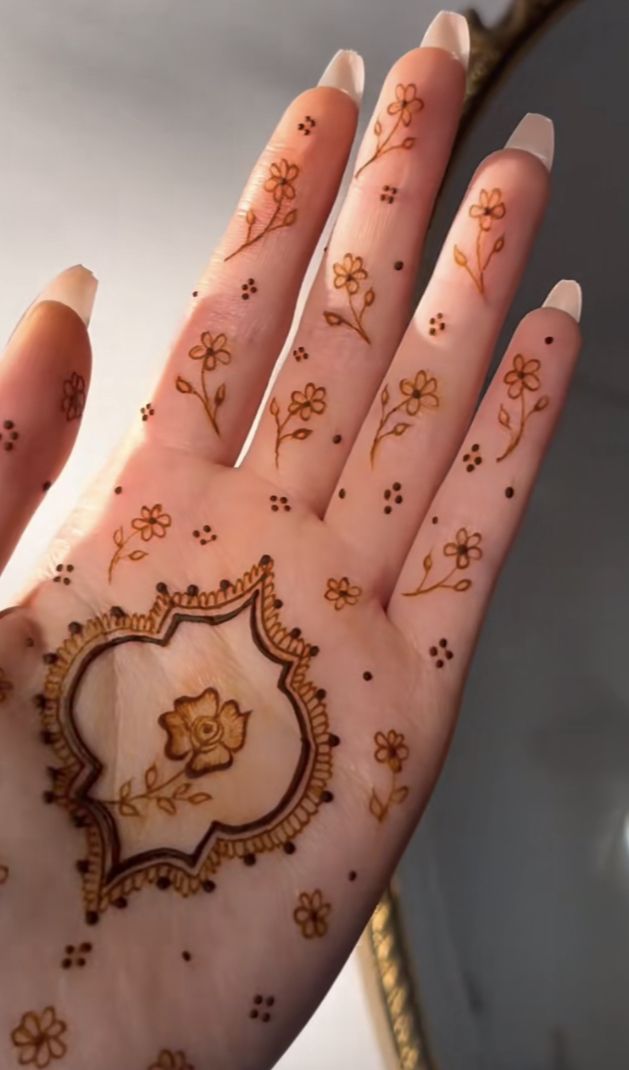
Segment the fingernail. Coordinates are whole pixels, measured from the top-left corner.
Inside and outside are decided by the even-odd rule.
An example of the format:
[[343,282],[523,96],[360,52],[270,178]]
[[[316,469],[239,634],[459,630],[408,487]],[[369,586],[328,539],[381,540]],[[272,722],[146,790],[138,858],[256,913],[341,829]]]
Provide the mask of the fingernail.
[[560,280],[551,290],[543,303],[542,307],[554,308],[567,313],[579,324],[581,318],[583,300],[582,289],[579,283],[574,280]]
[[468,66],[470,51],[470,39],[469,26],[466,17],[459,13],[447,11],[441,11],[435,17],[424,34],[420,47],[431,47],[443,49],[448,52],[461,62],[466,70]]
[[75,265],[58,274],[44,289],[38,296],[34,304],[47,300],[54,300],[64,304],[71,308],[78,314],[85,324],[89,326],[92,311],[98,285],[98,281],[90,270],[81,265]]
[[552,168],[554,153],[554,125],[551,119],[541,114],[527,113],[516,127],[506,143],[505,148],[519,149],[530,153],[538,158],[550,172]]
[[319,79],[318,85],[336,88],[346,92],[354,101],[359,106],[363,95],[365,74],[363,57],[353,50],[343,50],[337,51]]

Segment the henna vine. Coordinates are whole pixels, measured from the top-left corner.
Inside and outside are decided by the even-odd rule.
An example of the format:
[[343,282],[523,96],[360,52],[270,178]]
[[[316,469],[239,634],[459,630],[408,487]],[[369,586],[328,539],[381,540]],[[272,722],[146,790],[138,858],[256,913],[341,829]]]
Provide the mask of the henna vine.
[[227,346],[227,338],[225,334],[220,334],[213,336],[208,332],[202,332],[200,343],[191,348],[188,355],[192,360],[201,361],[200,370],[200,390],[196,389],[190,381],[178,375],[175,382],[176,388],[180,393],[191,395],[197,398],[203,406],[213,431],[220,437],[220,432],[218,424],[218,411],[224,402],[226,395],[226,386],[222,382],[217,388],[212,398],[209,394],[205,377],[208,372],[213,372],[219,365],[228,365],[231,360],[231,353]]
[[298,904],[293,913],[293,918],[300,929],[303,937],[307,939],[325,936],[328,930],[328,917],[332,908],[324,899],[321,890],[317,889],[312,893],[301,892],[298,898]]
[[115,567],[123,560],[137,562],[143,559],[148,555],[148,551],[134,549],[129,553],[123,552],[131,541],[139,536],[144,543],[148,542],[154,538],[164,538],[172,522],[171,516],[163,512],[161,503],[151,507],[143,506],[141,510],[141,515],[132,520],[131,526],[134,530],[125,538],[124,529],[122,525],[115,530],[113,537],[114,544],[117,548],[109,564],[108,573],[109,582],[111,582]]
[[297,210],[293,208],[288,211],[282,216],[282,210],[285,206],[285,202],[292,202],[296,197],[295,184],[300,172],[298,165],[290,163],[283,157],[278,163],[271,163],[267,179],[264,184],[263,189],[272,195],[275,206],[273,212],[261,229],[256,230],[256,224],[260,223],[253,208],[249,208],[246,214],[247,231],[245,239],[240,246],[223,259],[228,261],[244,249],[251,246],[259,241],[272,231],[294,225],[297,219]]
[[328,325],[333,327],[345,326],[354,331],[367,343],[371,345],[371,340],[364,328],[362,323],[366,310],[375,302],[375,292],[372,287],[368,288],[363,296],[363,303],[361,309],[357,310],[353,299],[360,289],[362,282],[368,278],[368,273],[364,266],[363,258],[359,256],[355,257],[350,253],[346,253],[341,262],[334,263],[333,267],[334,275],[334,288],[347,290],[351,319],[347,319],[339,313],[328,310],[324,311],[323,315]]
[[80,419],[84,410],[86,398],[86,386],[84,378],[74,371],[70,377],[63,382],[63,394],[61,404],[61,409],[64,413],[68,422],[75,420]]
[[67,1029],[66,1023],[58,1018],[53,1007],[48,1006],[39,1014],[31,1011],[24,1014],[19,1024],[11,1033],[11,1039],[21,1066],[33,1065],[40,1070],[49,1066],[52,1061],[62,1059],[67,1051],[65,1036]]
[[0,705],[7,700],[9,695],[13,689],[13,685],[6,675],[3,669],[0,667]]
[[448,582],[458,571],[467,569],[473,562],[482,558],[482,551],[480,545],[482,538],[480,533],[469,534],[466,528],[461,528],[456,532],[455,541],[446,543],[443,548],[444,557],[455,557],[455,563],[449,572],[441,579],[428,585],[425,584],[433,567],[432,553],[428,552],[423,562],[424,574],[420,584],[415,590],[403,593],[408,597],[429,593],[438,589],[448,589],[460,593],[467,591],[472,585],[472,581],[467,578],[460,579],[452,584]]
[[282,421],[279,403],[274,396],[271,401],[269,407],[269,412],[274,419],[276,425],[275,448],[275,466],[279,468],[279,455],[282,443],[286,440],[304,441],[313,433],[312,429],[303,427],[290,431],[285,431],[288,424],[295,418],[308,422],[313,415],[322,415],[326,408],[326,389],[322,387],[317,387],[311,382],[306,384],[303,392],[297,391],[292,392],[286,415]]
[[508,387],[507,393],[509,398],[513,400],[520,399],[520,413],[514,418],[517,422],[517,427],[512,426],[512,418],[504,403],[500,405],[498,417],[499,424],[509,433],[510,441],[503,453],[495,459],[499,462],[504,460],[518,445],[522,437],[527,422],[534,413],[542,411],[548,406],[550,399],[545,395],[539,397],[531,409],[526,410],[526,391],[534,393],[540,389],[540,379],[538,374],[542,363],[537,359],[525,359],[523,355],[518,353],[514,356],[512,367],[503,377],[503,381]]
[[376,147],[372,155],[356,172],[353,177],[357,178],[365,168],[387,153],[395,150],[412,148],[416,141],[416,137],[404,137],[402,141],[391,143],[400,126],[409,127],[413,120],[414,115],[421,111],[424,106],[423,100],[417,96],[417,87],[413,82],[406,85],[399,83],[395,90],[395,100],[387,106],[387,114],[397,117],[388,134],[383,137],[383,124],[379,118],[375,121],[373,132],[377,139]]
[[393,805],[398,805],[404,802],[409,792],[408,786],[398,784],[398,777],[409,754],[409,749],[405,742],[404,735],[393,730],[389,730],[386,735],[382,732],[377,732],[374,737],[375,747],[374,755],[376,762],[387,766],[391,774],[391,781],[387,797],[383,800],[373,788],[369,803],[370,813],[380,822],[384,821]]
[[331,578],[327,581],[327,585],[325,593],[325,599],[334,603],[334,607],[337,611],[342,609],[346,606],[354,606],[358,601],[362,594],[362,588],[356,585],[352,585],[347,577],[343,577],[338,580]]
[[436,378],[430,377],[426,371],[420,370],[415,375],[414,379],[402,379],[399,383],[399,390],[402,397],[398,403],[390,407],[390,391],[387,383],[383,388],[380,395],[380,420],[370,450],[370,460],[373,467],[378,449],[382,441],[389,436],[400,437],[413,425],[404,420],[398,420],[391,426],[387,427],[391,418],[401,412],[413,419],[425,410],[439,407]]
[[193,1064],[189,1063],[185,1054],[181,1051],[173,1051],[166,1049],[162,1049],[159,1054],[156,1061],[151,1064],[148,1070],[194,1070]]
[[495,239],[491,248],[487,254],[483,253],[484,238],[491,229],[494,221],[502,219],[507,211],[502,199],[501,189],[495,188],[489,193],[486,189],[481,189],[478,203],[472,205],[469,210],[469,215],[478,221],[478,230],[475,248],[475,266],[471,267],[467,255],[455,244],[454,249],[454,259],[457,265],[465,269],[480,293],[485,294],[485,273],[494,255],[499,253],[503,250],[505,243],[504,233]]

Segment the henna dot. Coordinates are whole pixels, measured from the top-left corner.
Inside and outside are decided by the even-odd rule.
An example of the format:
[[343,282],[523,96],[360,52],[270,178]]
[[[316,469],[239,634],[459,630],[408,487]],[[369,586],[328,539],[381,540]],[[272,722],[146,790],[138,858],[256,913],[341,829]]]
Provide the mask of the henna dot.
[[341,741],[339,736],[333,733],[330,733],[328,739],[329,744],[331,747],[335,747],[339,745]]
[[119,485],[114,488],[114,492],[117,496],[118,495],[122,493],[123,489],[121,485]]
[[272,560],[270,556],[271,555],[265,554],[261,556],[260,561],[260,565],[265,566],[266,566],[270,565]]
[[297,638],[301,636],[301,629],[297,627],[291,629],[290,634],[291,638]]
[[309,359],[309,354],[302,345],[293,350],[292,354],[296,361],[299,362],[304,361]]
[[319,653],[319,647],[316,645],[314,645],[309,648],[309,652],[312,657],[317,656]]
[[71,634],[76,635],[81,633],[83,629],[82,625],[78,621],[73,621],[68,625],[68,629]]
[[250,853],[243,856],[243,861],[246,866],[251,866],[255,865],[256,861],[256,854]]
[[76,861],[76,868],[79,873],[84,874],[88,874],[90,867],[89,860],[85,859],[80,859]]
[[56,735],[49,730],[45,729],[40,733],[40,737],[43,743],[47,745],[52,745],[56,740]]
[[85,918],[86,924],[92,926],[98,924],[100,919],[98,913],[92,910],[86,913]]
[[230,588],[231,584],[229,580],[225,579],[223,579],[222,581],[221,579],[219,586],[222,591],[226,591]]
[[366,671],[362,673],[363,677],[363,680],[367,681],[371,681],[373,679],[373,675],[370,671]]
[[393,510],[392,501],[395,505],[399,505],[403,503],[403,497],[401,493],[397,493],[403,488],[400,482],[394,482],[391,487],[386,489],[383,493],[383,498],[386,503],[383,508],[384,515],[390,515]]
[[189,951],[185,950],[182,953],[182,957],[184,961],[189,962],[191,961],[192,957],[191,953]]
[[342,441],[342,436],[339,434],[335,434],[332,439],[333,444],[340,444]]
[[115,898],[113,905],[117,908],[121,910],[126,908],[128,906],[128,902],[126,898],[122,896]]
[[202,883],[202,887],[205,892],[210,893],[214,891],[216,887],[216,883],[211,880],[204,880]]
[[551,345],[554,341],[554,337],[552,336],[546,336],[544,340],[546,345]]
[[431,646],[429,651],[430,655],[434,657],[438,654],[438,650],[436,646]]
[[192,297],[197,297],[198,295],[198,290],[196,290],[192,291]]
[[290,855],[295,853],[296,848],[293,842],[289,841],[283,845],[283,849],[286,854]]
[[400,260],[399,260],[394,263],[393,268],[394,266],[394,270],[398,271],[402,270],[404,266],[404,262]]
[[259,1014],[258,1010],[254,1009],[253,1008],[250,1012],[250,1018],[255,1020],[256,1019],[257,1019]]
[[447,639],[443,638],[438,641],[438,645],[434,645],[429,648],[429,653],[434,662],[436,668],[440,669],[444,667],[445,663],[444,658],[450,660],[453,656],[452,652],[448,647]]
[[168,589],[167,585],[163,582],[159,582],[156,586],[157,593],[164,594],[168,593]]
[[254,1004],[258,1005],[258,1006],[262,1004],[263,1002],[263,996],[258,994],[254,997]]
[[42,487],[42,491],[45,493],[50,489],[52,485],[51,481],[47,481],[43,483]]
[[334,797],[333,793],[328,790],[324,790],[321,794],[320,798],[322,802],[327,803],[333,801]]
[[57,663],[58,658],[57,654],[53,653],[47,653],[43,656],[43,660],[45,664],[50,665]]
[[275,998],[273,997],[267,997],[265,1002],[268,1007],[272,1007],[273,1006],[275,1002]]
[[274,608],[277,609],[281,609],[283,606],[283,601],[280,599],[275,599],[274,602]]
[[155,414],[155,409],[151,403],[147,403],[147,404],[141,407],[141,413],[142,421],[145,422],[151,417]]
[[327,693],[325,689],[318,689],[315,693],[315,697],[320,701],[326,698]]
[[156,881],[156,885],[158,889],[163,890],[170,888],[171,884],[171,879],[165,876],[159,876]]
[[344,488],[340,488],[338,492],[338,497],[341,499],[345,499],[346,495],[346,491]]
[[433,524],[437,524],[438,522],[438,516],[434,516],[430,519]]
[[50,790],[45,790],[42,794],[43,801],[47,804],[51,804],[55,802],[55,797],[54,792]]
[[505,490],[505,496],[509,499],[513,498],[515,492],[513,487],[512,486],[508,486]]
[[429,319],[429,335],[434,336],[445,330],[446,324],[442,313],[438,313]]
[[69,969],[72,964],[71,959],[67,958],[62,961],[61,965],[63,969]]
[[348,876],[348,880],[351,882],[355,881],[357,877],[357,872],[353,870],[349,872]]
[[199,594],[199,589],[197,585],[191,584],[187,587],[186,594],[191,597],[195,597]]

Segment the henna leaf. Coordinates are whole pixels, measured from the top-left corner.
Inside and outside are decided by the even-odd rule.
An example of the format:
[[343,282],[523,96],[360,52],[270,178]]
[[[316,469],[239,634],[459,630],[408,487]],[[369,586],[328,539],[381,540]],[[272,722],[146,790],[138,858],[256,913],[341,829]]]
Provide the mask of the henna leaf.
[[127,801],[123,801],[119,803],[119,812],[121,816],[130,817],[137,817],[141,816],[140,812],[136,805]]
[[177,787],[173,793],[173,798],[180,799],[186,797],[191,787],[190,783],[183,783]]
[[430,572],[433,563],[431,553],[428,553],[425,557],[423,561],[423,566],[426,574]]
[[343,318],[339,315],[333,312],[328,311],[324,311],[323,315],[328,325],[333,326],[337,326],[343,324]]
[[399,786],[393,790],[390,797],[391,801],[395,803],[400,804],[405,801],[409,793],[409,789],[408,786]]
[[300,428],[292,433],[289,437],[296,440],[302,441],[309,437],[313,433],[311,429],[304,428]]
[[459,592],[463,592],[468,590],[472,585],[472,580],[467,579],[460,580],[454,585],[453,590]]
[[397,437],[401,437],[405,432],[411,425],[406,422],[399,422],[394,425],[392,430],[392,434]]
[[390,399],[390,395],[387,383],[385,385],[380,396],[380,400],[383,407],[386,407]]
[[255,223],[257,218],[255,213],[253,209],[249,208],[246,214],[246,221],[249,226],[251,226]]
[[269,406],[269,411],[272,416],[277,417],[279,414],[279,406],[277,400],[273,397]]
[[371,288],[365,293],[364,302],[364,306],[367,307],[371,306],[374,302],[375,298],[375,291]]
[[504,236],[502,236],[495,241],[493,248],[493,253],[499,253],[503,249],[505,244],[505,240]]
[[538,412],[544,410],[549,404],[550,400],[548,396],[543,396],[537,401],[533,409],[534,412]]
[[159,797],[157,800],[157,805],[160,810],[172,816],[176,814],[176,806],[172,799],[164,797]]
[[189,797],[188,801],[193,805],[198,805],[206,802],[211,801],[212,797],[210,794],[203,792],[199,792]]
[[217,408],[224,402],[226,394],[226,387],[224,383],[221,383],[217,389],[214,396],[214,401]]
[[376,136],[380,136],[382,132],[382,123],[378,118],[374,124],[373,131]]
[[113,537],[113,541],[118,548],[122,547],[124,540],[124,536],[123,527],[121,526],[115,530]]
[[142,559],[147,556],[147,552],[140,550],[135,550],[128,555],[130,560],[135,561],[143,560]]
[[292,225],[296,222],[297,216],[297,209],[293,209],[287,213],[283,221],[283,225],[287,227]]
[[509,413],[505,406],[501,404],[499,409],[498,420],[500,424],[506,428],[510,428],[511,424],[510,414]]
[[177,390],[182,393],[188,393],[188,394],[193,392],[193,388],[189,381],[184,378],[180,376],[177,376],[175,385]]
[[371,813],[378,821],[382,821],[386,815],[386,809],[374,789],[372,791],[369,804],[369,809]]
[[462,266],[466,266],[468,261],[467,262],[467,257],[459,247],[455,245],[454,248],[454,258],[457,265]]
[[408,149],[412,148],[415,143],[416,138],[412,137],[407,137],[402,141],[402,146],[404,149]]
[[124,782],[121,786],[119,790],[119,799],[122,800],[127,799],[131,795],[132,787],[132,779],[127,780],[129,781]]
[[154,762],[145,772],[144,778],[145,782],[145,786],[149,791],[157,784],[158,774],[157,767]]

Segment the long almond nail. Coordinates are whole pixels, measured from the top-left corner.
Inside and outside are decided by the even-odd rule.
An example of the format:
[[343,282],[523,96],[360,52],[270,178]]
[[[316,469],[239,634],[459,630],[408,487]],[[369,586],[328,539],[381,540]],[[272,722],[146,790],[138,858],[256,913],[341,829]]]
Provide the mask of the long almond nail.
[[542,307],[554,308],[566,312],[579,324],[581,318],[583,301],[582,289],[579,283],[574,280],[560,280],[551,290],[545,300]]
[[54,300],[64,304],[71,308],[78,314],[85,324],[89,326],[92,311],[98,285],[98,281],[90,270],[81,265],[75,265],[58,274],[44,289],[37,297],[35,305],[45,300]]
[[528,152],[540,159],[546,168],[551,171],[554,157],[554,125],[551,119],[543,115],[534,113],[527,113],[516,127],[506,143],[505,148],[518,149]]
[[461,62],[466,70],[468,66],[470,51],[470,39],[469,26],[466,17],[459,13],[448,11],[441,11],[435,17],[429,26],[421,42],[421,47],[431,47],[443,49],[448,52]]
[[325,69],[319,80],[318,84],[339,89],[345,92],[360,106],[363,94],[365,74],[363,57],[355,51],[343,49],[337,52]]

